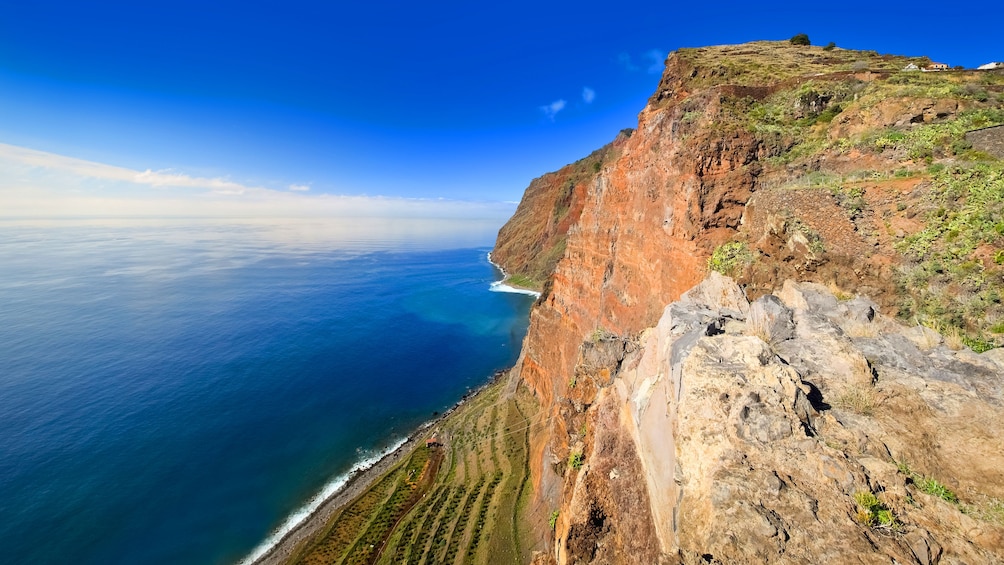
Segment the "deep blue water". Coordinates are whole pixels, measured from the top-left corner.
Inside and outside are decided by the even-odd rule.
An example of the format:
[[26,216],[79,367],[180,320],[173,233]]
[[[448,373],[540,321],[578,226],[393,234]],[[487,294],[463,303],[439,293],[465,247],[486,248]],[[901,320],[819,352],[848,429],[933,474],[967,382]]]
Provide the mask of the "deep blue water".
[[233,563],[245,557],[294,511],[357,462],[391,445],[516,359],[533,297],[487,291],[498,275],[485,258],[496,226],[476,223],[236,223],[166,222],[58,222],[46,224],[0,222],[0,552],[9,563]]

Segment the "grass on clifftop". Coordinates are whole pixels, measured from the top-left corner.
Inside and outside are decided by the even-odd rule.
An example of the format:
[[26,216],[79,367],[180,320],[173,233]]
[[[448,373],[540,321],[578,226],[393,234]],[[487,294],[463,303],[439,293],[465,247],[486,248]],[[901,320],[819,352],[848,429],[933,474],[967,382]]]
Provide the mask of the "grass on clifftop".
[[[786,42],[757,42],[749,44],[681,50],[679,56],[696,68],[688,82],[694,93],[680,104],[684,128],[709,128],[714,132],[745,131],[753,134],[774,152],[761,161],[773,175],[761,188],[797,188],[808,179],[808,186],[825,186],[858,229],[872,229],[864,189],[853,182],[900,178],[931,179],[930,196],[917,210],[899,210],[924,222],[921,231],[908,234],[895,248],[900,255],[897,308],[903,318],[928,325],[944,333],[959,332],[962,343],[979,352],[1004,343],[1004,163],[978,150],[966,139],[966,132],[1004,124],[1004,73],[968,71],[929,73],[901,71],[908,62],[923,65],[927,60],[866,52],[791,45]],[[732,276],[740,275],[747,265],[771,259],[759,256],[740,240],[715,248],[707,268]],[[827,173],[820,165],[830,159],[845,159],[851,154],[863,154],[870,170],[855,171],[846,165],[839,173]],[[817,259],[834,249],[809,228],[801,233]],[[749,86],[721,90],[720,95],[709,99],[697,86]],[[799,226],[799,218],[791,217],[788,223]]]
[[787,41],[757,41],[738,45],[730,45],[680,49],[676,52],[688,62],[706,71],[695,77],[695,85],[728,84],[746,86],[763,86],[793,78],[819,73],[875,71],[897,72],[910,63],[925,66],[931,61],[925,57],[908,57],[892,55],[882,55],[877,52],[825,48],[817,46],[792,45]]

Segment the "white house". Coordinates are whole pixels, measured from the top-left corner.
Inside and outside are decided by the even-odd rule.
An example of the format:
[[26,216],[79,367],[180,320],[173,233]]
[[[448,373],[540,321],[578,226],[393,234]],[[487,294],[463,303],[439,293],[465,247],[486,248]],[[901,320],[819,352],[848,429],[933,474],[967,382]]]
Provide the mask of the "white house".
[[910,63],[901,70],[906,71],[916,71],[921,70],[919,66],[913,63]]
[[992,62],[982,65],[977,68],[979,70],[991,70],[1000,68],[1004,68],[1004,62]]

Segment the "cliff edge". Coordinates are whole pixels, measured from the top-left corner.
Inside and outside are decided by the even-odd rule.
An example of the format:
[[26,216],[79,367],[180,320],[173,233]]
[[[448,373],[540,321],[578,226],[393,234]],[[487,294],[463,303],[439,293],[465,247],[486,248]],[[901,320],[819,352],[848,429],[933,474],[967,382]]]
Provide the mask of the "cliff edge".
[[[1004,74],[995,72],[920,73],[901,70],[926,59],[768,42],[675,51],[635,130],[585,160],[533,181],[513,219],[500,232],[492,259],[541,290],[516,371],[541,405],[541,419],[529,432],[533,500],[527,511],[541,562],[575,563],[740,562],[844,562],[849,554],[864,562],[982,562],[1000,560],[1001,534],[999,452],[1002,368],[999,353],[984,353],[1004,338],[1004,165],[965,137],[970,131],[1004,124]],[[954,494],[955,502],[929,500],[917,485],[932,480]],[[763,316],[784,322],[779,334],[754,331]],[[731,275],[739,286],[716,277],[702,284],[711,269]]]

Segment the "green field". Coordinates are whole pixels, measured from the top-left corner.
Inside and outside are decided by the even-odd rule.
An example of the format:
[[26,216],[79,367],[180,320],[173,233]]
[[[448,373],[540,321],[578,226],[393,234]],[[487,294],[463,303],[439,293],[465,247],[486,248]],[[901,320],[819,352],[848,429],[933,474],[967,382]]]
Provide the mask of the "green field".
[[[369,489],[334,515],[318,534],[298,547],[288,562],[292,564],[471,564],[526,563],[530,558],[521,530],[519,515],[528,491],[528,433],[536,418],[536,402],[521,386],[513,391],[506,379],[499,379],[427,431],[409,456],[373,484]],[[443,446],[425,448],[425,438],[434,435]]]

